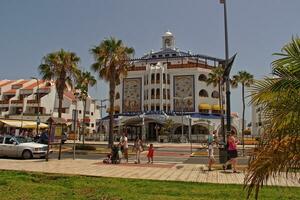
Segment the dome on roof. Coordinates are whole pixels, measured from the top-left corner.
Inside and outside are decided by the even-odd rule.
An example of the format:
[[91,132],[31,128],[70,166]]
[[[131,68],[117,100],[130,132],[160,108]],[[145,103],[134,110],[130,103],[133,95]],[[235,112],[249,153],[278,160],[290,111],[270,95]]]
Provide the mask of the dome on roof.
[[173,36],[173,34],[168,30],[169,31],[165,32],[164,36]]

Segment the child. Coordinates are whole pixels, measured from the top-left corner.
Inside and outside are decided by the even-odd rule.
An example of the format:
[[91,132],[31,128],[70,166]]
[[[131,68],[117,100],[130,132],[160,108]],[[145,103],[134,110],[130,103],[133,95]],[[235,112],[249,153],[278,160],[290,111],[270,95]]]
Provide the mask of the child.
[[150,148],[149,146],[147,157],[148,157],[148,162],[149,164],[151,159],[151,164],[153,164],[153,159],[154,151],[153,144],[150,144]]
[[213,146],[215,142],[214,143],[214,138],[213,134],[209,134],[208,137],[208,169],[209,171],[213,170],[211,169],[213,164],[215,163],[214,152],[214,148]]

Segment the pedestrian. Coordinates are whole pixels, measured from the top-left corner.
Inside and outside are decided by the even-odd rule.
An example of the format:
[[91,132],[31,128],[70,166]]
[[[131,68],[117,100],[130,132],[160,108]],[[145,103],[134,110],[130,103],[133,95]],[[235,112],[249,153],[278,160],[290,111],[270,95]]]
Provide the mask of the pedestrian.
[[151,162],[152,165],[153,163],[154,149],[153,144],[150,144],[148,151],[147,157],[148,159],[148,164]]
[[123,132],[123,134],[121,138],[120,137],[120,141],[123,151],[123,155],[125,156],[123,156],[126,161],[127,164],[128,162],[128,139],[125,132]]
[[227,169],[227,165],[230,163],[231,164],[233,169],[233,173],[237,173],[237,168],[236,170],[237,163],[237,159],[238,155],[237,150],[237,144],[240,142],[234,137],[234,133],[232,132],[231,132],[228,137],[227,140],[228,148],[227,146],[227,151],[229,159],[223,166],[223,170]]
[[213,170],[211,169],[212,165],[215,163],[214,152],[214,148],[213,150],[214,143],[215,143],[213,134],[209,134],[208,139],[208,169],[209,171]]
[[136,155],[136,159],[135,163],[138,164],[140,164],[140,155],[143,150],[143,145],[142,140],[138,137],[137,137],[134,143],[134,147],[133,150],[135,151]]

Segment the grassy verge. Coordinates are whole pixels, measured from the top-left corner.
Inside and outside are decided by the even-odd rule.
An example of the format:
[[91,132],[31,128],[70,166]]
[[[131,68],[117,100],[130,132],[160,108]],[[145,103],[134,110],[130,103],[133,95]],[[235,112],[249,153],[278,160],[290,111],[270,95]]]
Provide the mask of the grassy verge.
[[[242,185],[230,185],[195,183],[160,181],[143,180],[97,177],[71,176],[52,174],[32,173],[9,171],[0,171],[0,196],[2,200],[11,199],[33,200],[36,199],[58,199],[56,200],[65,199],[100,199],[104,200],[129,199],[133,200],[138,199],[160,200],[177,199],[183,200],[187,199],[224,200],[238,200],[245,199],[245,193],[242,189]],[[260,195],[260,199],[283,199],[298,199],[300,192],[300,188],[274,187],[264,187]]]

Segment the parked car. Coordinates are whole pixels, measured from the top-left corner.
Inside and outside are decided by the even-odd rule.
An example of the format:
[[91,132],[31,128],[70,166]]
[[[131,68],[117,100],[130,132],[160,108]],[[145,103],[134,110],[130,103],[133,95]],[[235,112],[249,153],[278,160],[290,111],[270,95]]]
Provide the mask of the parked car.
[[[25,140],[17,139],[19,138],[9,135],[3,135],[5,136],[0,136],[0,156],[13,157],[19,157],[25,159],[38,158],[42,158],[46,156],[48,146],[43,144],[39,144],[34,142],[28,142]],[[49,152],[52,153],[51,149]]]

